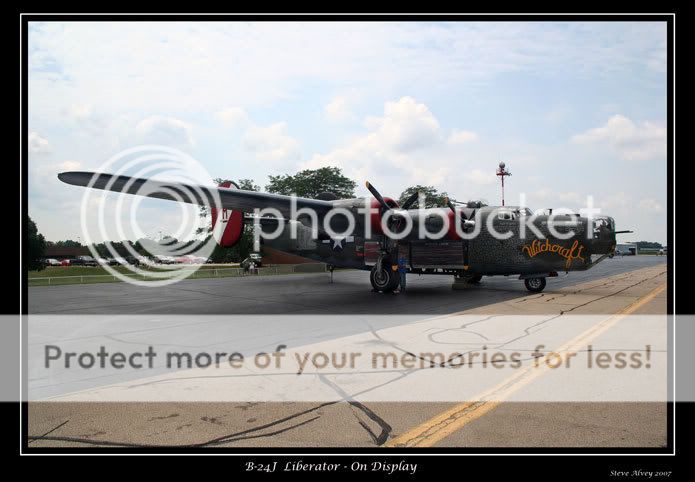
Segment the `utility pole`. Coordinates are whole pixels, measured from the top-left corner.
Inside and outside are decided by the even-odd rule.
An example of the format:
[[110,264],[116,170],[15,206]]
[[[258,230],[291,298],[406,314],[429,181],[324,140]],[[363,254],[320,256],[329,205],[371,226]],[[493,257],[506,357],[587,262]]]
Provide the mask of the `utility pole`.
[[507,176],[511,176],[511,173],[505,169],[505,165],[504,161],[499,163],[499,169],[496,171],[496,175],[500,177],[501,178],[502,196],[502,206],[506,205],[505,204],[504,197],[504,178]]

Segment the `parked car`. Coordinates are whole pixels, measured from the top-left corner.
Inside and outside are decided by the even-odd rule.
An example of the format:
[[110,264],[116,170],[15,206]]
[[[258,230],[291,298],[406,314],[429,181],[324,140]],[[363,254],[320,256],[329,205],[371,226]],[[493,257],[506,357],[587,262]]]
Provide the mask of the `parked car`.
[[155,262],[161,264],[172,264],[176,263],[176,261],[174,257],[163,255],[154,255]]
[[208,262],[208,258],[192,255],[184,255],[184,256],[177,258],[177,262],[185,264],[204,264]]
[[663,247],[659,249],[658,254],[659,255],[667,255],[668,251],[667,252],[667,247]]
[[61,262],[59,260],[51,258],[49,258],[44,260],[44,264],[47,266],[61,266]]
[[60,265],[63,266],[70,266],[71,263],[69,259],[64,259],[60,261]]
[[74,259],[71,262],[72,265],[77,266],[97,266],[98,264],[96,260],[92,257],[91,256],[81,255],[83,256],[78,256]]

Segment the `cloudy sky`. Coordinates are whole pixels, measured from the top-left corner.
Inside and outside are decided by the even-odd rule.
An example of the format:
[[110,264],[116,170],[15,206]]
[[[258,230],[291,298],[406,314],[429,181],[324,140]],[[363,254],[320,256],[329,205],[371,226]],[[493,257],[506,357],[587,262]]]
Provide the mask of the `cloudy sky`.
[[[590,194],[602,212],[615,217],[619,228],[636,231],[620,239],[666,241],[667,166],[666,161],[666,24],[654,23],[554,23],[550,22],[370,23],[97,23],[31,23],[29,26],[29,213],[49,240],[79,237],[82,189],[60,183],[55,174],[64,170],[93,170],[122,150],[144,144],[160,144],[182,150],[197,159],[213,177],[251,178],[264,187],[269,176],[324,166],[338,166],[359,184],[357,195],[367,195],[363,181],[370,180],[384,195],[395,196],[412,184],[431,184],[460,200],[482,199],[499,204],[500,190],[494,171],[501,159],[513,174],[507,181],[507,204],[516,204],[522,191],[530,208],[561,207],[579,209]],[[175,231],[182,209],[165,201],[147,200],[141,204],[137,219],[143,234]]]

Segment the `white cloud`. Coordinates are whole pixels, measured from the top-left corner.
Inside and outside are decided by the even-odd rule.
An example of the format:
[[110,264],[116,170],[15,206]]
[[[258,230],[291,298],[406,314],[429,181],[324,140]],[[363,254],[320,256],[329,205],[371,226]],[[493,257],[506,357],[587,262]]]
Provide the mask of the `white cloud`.
[[[117,140],[124,137],[124,128],[118,116],[114,117],[110,117],[107,113],[100,111],[92,104],[75,103],[62,109],[62,117],[66,123],[70,123],[70,129],[77,135],[88,137],[90,144],[94,144],[98,140],[107,141],[114,145],[119,141]],[[128,127],[132,132],[132,124]]]
[[657,214],[663,212],[662,206],[656,199],[650,198],[646,198],[639,201],[639,207],[641,211],[651,214]]
[[298,141],[287,134],[287,124],[284,122],[278,122],[265,127],[259,126],[251,126],[245,133],[242,140],[244,147],[248,150],[255,153],[257,159],[268,161],[277,161],[296,160],[300,158],[301,154],[300,145]]
[[[537,212],[552,208],[554,213],[558,214],[563,213],[576,213],[588,206],[588,199],[586,194],[577,192],[560,190],[553,188],[534,189],[526,193],[526,204],[533,207],[532,209]],[[513,201],[507,201],[511,205]],[[603,207],[599,206],[603,211]]]
[[77,120],[81,120],[88,119],[93,116],[93,108],[91,105],[83,104],[75,104],[70,106],[68,110],[69,115],[73,118]]
[[484,171],[481,169],[473,169],[464,173],[464,178],[468,181],[473,183],[477,185],[488,185],[496,183],[497,181],[494,171]]
[[478,136],[475,132],[460,130],[455,130],[448,138],[447,142],[451,144],[461,144],[472,141],[477,140]]
[[334,122],[342,122],[354,118],[354,115],[350,108],[351,99],[349,99],[347,95],[338,95],[331,100],[324,108],[324,114],[329,121]]
[[183,108],[217,109],[222,105],[266,104],[291,96],[305,88],[307,79],[373,89],[388,85],[400,92],[417,84],[441,87],[479,84],[493,76],[513,72],[548,72],[552,74],[575,71],[580,78],[596,73],[636,73],[637,68],[663,70],[666,32],[663,23],[642,24],[554,23],[490,23],[339,22],[225,23],[171,22],[159,23],[137,22],[33,22],[29,30],[30,87],[37,105],[56,98],[55,93],[60,90],[60,101],[108,105],[117,108],[147,105],[149,110],[160,111],[170,106],[173,98]]
[[625,209],[633,207],[631,197],[622,191],[618,191],[601,197],[597,202],[597,206],[604,210],[619,209]]
[[223,124],[234,127],[235,126],[241,126],[246,125],[249,121],[249,117],[247,113],[243,108],[239,107],[230,107],[220,111],[216,113],[216,116]]
[[645,122],[637,124],[627,117],[618,114],[613,116],[602,126],[590,129],[572,137],[571,141],[578,144],[589,144],[608,145],[621,159],[629,161],[658,160],[664,160],[666,153],[666,139],[667,131],[666,127],[650,122]]
[[29,153],[36,154],[42,154],[50,152],[51,148],[49,142],[45,138],[41,137],[38,133],[34,132],[30,132],[28,136],[28,147]]
[[[452,184],[461,179],[464,170],[454,169],[461,160],[461,144],[449,144],[438,120],[426,105],[418,102],[413,97],[405,96],[396,101],[385,102],[382,116],[367,117],[363,123],[368,132],[351,139],[326,153],[318,153],[302,164],[301,168],[316,168],[326,166],[337,166],[343,168],[348,176],[361,181],[368,179],[377,183],[396,185],[396,190],[415,184],[425,184],[439,186],[448,181]],[[482,172],[475,180],[482,180]]]
[[65,161],[60,164],[60,168],[65,171],[72,171],[76,170],[80,168],[81,164],[79,161],[69,160]]
[[375,130],[373,134],[383,146],[399,152],[408,152],[432,145],[440,141],[442,136],[439,123],[425,104],[418,103],[411,97],[406,96],[395,102],[386,102],[383,117],[370,117],[365,121],[365,125]]
[[192,146],[194,142],[191,132],[191,125],[181,120],[171,117],[167,117],[156,115],[145,118],[140,121],[135,128],[136,133],[141,142],[167,145],[174,146]]

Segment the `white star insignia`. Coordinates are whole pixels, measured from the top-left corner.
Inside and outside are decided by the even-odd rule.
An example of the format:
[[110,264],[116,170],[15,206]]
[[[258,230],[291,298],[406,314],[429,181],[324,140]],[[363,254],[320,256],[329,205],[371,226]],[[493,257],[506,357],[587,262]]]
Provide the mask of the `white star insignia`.
[[345,238],[336,238],[334,239],[333,240],[333,244],[332,249],[334,250],[339,249],[343,249],[343,244],[342,246],[343,240]]

